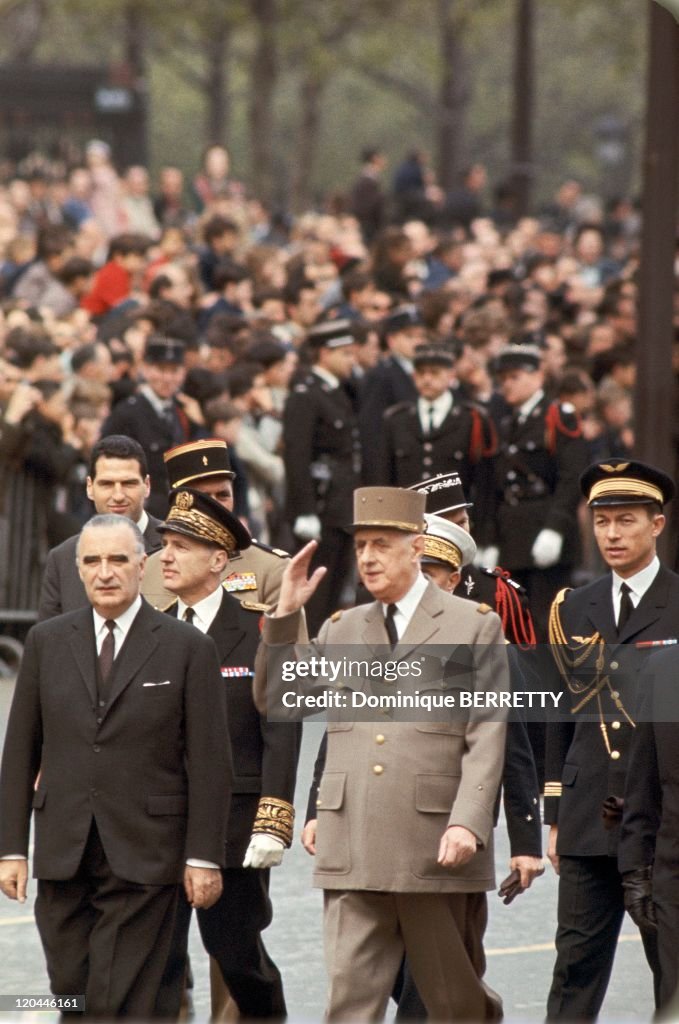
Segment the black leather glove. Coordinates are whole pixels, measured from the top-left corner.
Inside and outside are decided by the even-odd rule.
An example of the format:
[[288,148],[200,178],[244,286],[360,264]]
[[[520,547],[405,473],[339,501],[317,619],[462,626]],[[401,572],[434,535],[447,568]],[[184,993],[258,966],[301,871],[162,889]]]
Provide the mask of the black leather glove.
[[610,830],[621,824],[624,802],[621,798],[614,796],[608,796],[604,801],[602,805],[602,816],[605,830]]
[[652,898],[652,871],[650,867],[646,867],[623,873],[622,880],[624,892],[624,905],[636,925],[643,931],[652,932],[657,930],[655,910]]
[[498,896],[502,897],[504,905],[509,905],[514,899],[518,895],[525,891],[521,884],[521,878],[519,869],[514,869],[502,882],[498,891]]

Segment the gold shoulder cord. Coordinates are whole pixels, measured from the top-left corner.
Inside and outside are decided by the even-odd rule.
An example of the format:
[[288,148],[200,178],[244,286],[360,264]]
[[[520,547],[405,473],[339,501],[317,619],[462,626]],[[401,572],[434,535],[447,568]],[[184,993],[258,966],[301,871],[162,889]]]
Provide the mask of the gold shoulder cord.
[[[600,720],[599,725],[607,752],[611,756],[611,751],[601,699],[601,694],[604,689],[608,690],[610,697],[618,710],[633,728],[635,724],[623,705],[618,692],[611,684],[609,675],[604,674],[606,642],[598,631],[590,637],[574,637],[570,639],[578,645],[571,646],[562,626],[560,615],[560,607],[571,588],[564,588],[557,595],[551,606],[548,625],[551,648],[558,670],[570,692],[575,696],[583,695],[581,700],[571,709],[571,714],[576,714],[591,700],[596,697]],[[572,673],[595,656],[595,674],[591,682],[582,682],[574,678]]]

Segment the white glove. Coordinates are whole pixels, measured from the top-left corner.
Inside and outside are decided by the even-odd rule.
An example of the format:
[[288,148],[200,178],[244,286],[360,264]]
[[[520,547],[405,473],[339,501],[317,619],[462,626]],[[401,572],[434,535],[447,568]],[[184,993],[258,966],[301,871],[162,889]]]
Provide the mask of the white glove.
[[499,557],[499,547],[491,545],[490,546],[477,548],[476,554],[473,560],[473,564],[477,567],[485,567],[494,568],[497,566]]
[[244,868],[266,869],[281,864],[285,847],[283,843],[278,839],[263,833],[257,833],[252,835],[243,863]]
[[321,534],[321,524],[317,515],[303,515],[296,518],[293,528],[293,533],[302,540],[306,541],[315,540],[320,540]]
[[541,530],[536,539],[531,550],[531,555],[537,567],[543,569],[551,567],[557,563],[561,554],[563,543],[563,537],[557,532],[551,529],[546,528]]

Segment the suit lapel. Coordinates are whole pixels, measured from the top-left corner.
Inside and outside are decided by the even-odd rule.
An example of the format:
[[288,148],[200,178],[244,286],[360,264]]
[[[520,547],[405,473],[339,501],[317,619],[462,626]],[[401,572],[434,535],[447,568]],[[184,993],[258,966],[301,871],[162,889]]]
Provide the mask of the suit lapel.
[[618,642],[616,623],[614,617],[612,595],[612,580],[610,572],[598,582],[590,599],[588,614],[590,620],[595,630],[599,632],[607,643],[614,644]]
[[245,637],[245,631],[238,625],[238,614],[237,599],[231,597],[223,591],[221,604],[217,614],[213,620],[207,634],[212,637],[216,644],[219,656],[220,664],[224,664],[232,652]]
[[362,634],[362,639],[366,646],[374,653],[376,648],[383,648],[389,643],[380,602],[376,601],[370,605],[366,609]]
[[435,585],[430,582],[412,616],[403,635],[400,640],[397,649],[399,658],[404,658],[415,649],[427,643],[438,629],[435,617],[441,614],[442,608],[441,593]]
[[107,707],[107,712],[159,646],[156,634],[160,624],[156,619],[152,608],[143,600],[142,605],[130,628],[123,644],[113,663],[112,676],[110,687],[110,696]]
[[619,638],[620,643],[627,643],[629,639],[647,628],[659,619],[668,602],[669,590],[669,579],[661,566],[653,582],[642,598],[638,605],[632,612]]
[[92,609],[88,606],[72,624],[72,630],[69,640],[72,653],[82,677],[93,706],[97,703],[96,673],[97,669],[97,658]]

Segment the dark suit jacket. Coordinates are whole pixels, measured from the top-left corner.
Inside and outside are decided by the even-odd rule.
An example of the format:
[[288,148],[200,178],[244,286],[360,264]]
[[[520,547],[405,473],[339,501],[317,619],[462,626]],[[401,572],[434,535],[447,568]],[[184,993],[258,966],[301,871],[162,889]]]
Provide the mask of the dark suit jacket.
[[[49,552],[41,588],[38,616],[38,622],[87,606],[88,602],[85,590],[76,565],[76,551],[78,536],[76,535],[67,539]],[[157,529],[162,521],[148,514],[148,523],[143,535],[145,548],[147,555],[161,548],[161,537]]]
[[[558,853],[572,856],[616,856],[620,829],[604,829],[601,810],[607,796],[624,796],[633,728],[618,707],[609,689],[605,687],[601,693],[602,708],[607,720],[607,734],[613,757],[606,749],[598,719],[596,698],[568,721],[559,721],[548,724],[545,772],[546,778],[544,822],[559,825]],[[648,650],[635,647],[638,642],[679,637],[679,576],[661,565],[654,581],[632,613],[619,638],[614,621],[611,575],[607,575],[586,586],[571,591],[561,606],[561,620],[567,637],[574,647],[581,646],[577,637],[588,638],[598,632],[607,642],[605,650],[605,673],[610,677],[611,688],[634,721],[648,663]],[[568,709],[586,694],[581,693],[572,697],[553,665],[546,665],[543,680],[548,684],[550,673],[555,688],[566,690],[560,704],[561,719],[568,714]],[[587,684],[593,681],[593,657],[572,675]]]
[[[224,591],[220,608],[208,631],[217,646],[227,704],[228,727],[234,767],[233,792],[227,830],[226,867],[240,868],[250,839],[260,797],[272,797],[293,803],[301,733],[300,723],[272,723],[257,711],[253,698],[253,681],[255,656],[260,640],[260,612],[243,607],[237,599]],[[167,611],[174,616],[177,609],[176,601]]]
[[649,660],[649,676],[644,691],[638,723],[632,739],[619,853],[619,867],[622,872],[653,866],[653,894],[656,902],[679,905],[679,860],[677,856],[677,837],[679,833],[679,691],[677,684],[679,661],[676,647],[656,652]]
[[374,485],[379,481],[380,461],[380,447],[378,442],[383,430],[383,415],[386,410],[397,403],[417,400],[417,393],[412,377],[392,355],[366,373],[360,395],[359,421],[363,460],[363,484]]
[[174,621],[143,602],[113,666],[108,704],[100,708],[96,691],[96,644],[90,607],[38,624],[29,633],[10,714],[0,777],[0,855],[27,854],[31,808],[35,814],[34,876],[42,879],[67,880],[76,874],[94,817],[111,870],[119,877],[140,884],[168,885],[180,882],[186,858],[199,858],[222,865],[232,772],[223,689],[213,642],[186,624]]

